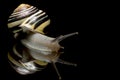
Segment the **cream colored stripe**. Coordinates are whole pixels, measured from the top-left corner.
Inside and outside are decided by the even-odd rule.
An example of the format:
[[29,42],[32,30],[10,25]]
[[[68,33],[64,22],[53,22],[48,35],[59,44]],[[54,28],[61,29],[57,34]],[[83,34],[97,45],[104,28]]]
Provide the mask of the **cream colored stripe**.
[[23,26],[30,27],[30,28],[32,27],[28,26],[28,22],[26,26],[26,22],[32,18],[33,17],[43,12],[44,11],[40,10],[38,12],[32,15],[25,20],[20,26],[23,27]]
[[8,28],[13,28],[13,27],[21,24],[26,18],[16,21],[8,23]]
[[50,24],[50,19],[46,21],[36,28],[35,31],[39,32],[43,34],[44,34],[43,29],[44,31],[44,28]]
[[[31,6],[31,7],[21,11],[17,12],[13,12],[12,15],[13,16],[18,15],[16,14],[24,13],[26,11],[31,11],[35,9],[36,7]],[[11,16],[10,15],[10,17],[11,17]]]
[[8,52],[8,59],[15,65],[20,66],[18,67],[23,67],[19,62],[12,58],[10,54]]
[[41,66],[45,66],[49,63],[43,61],[37,60],[34,61],[34,62]]
[[[39,20],[37,21],[35,20],[42,16],[46,14],[44,11],[41,15],[40,13],[37,17],[36,15],[33,17],[32,18],[29,22],[29,23],[26,24],[28,24],[32,22],[33,22],[33,21],[37,23],[38,22],[39,22]],[[44,17],[43,16],[43,18],[44,18]],[[40,18],[40,20],[41,20],[41,19]]]
[[[43,13],[38,16],[35,15],[35,16],[32,17],[34,18],[30,17],[31,18],[24,20],[26,21],[22,23],[22,26],[24,26],[32,30],[34,30],[35,25],[38,21],[35,20],[43,15],[45,15],[45,12]],[[30,25],[31,21],[32,23],[34,21],[33,25]],[[28,22],[30,23],[26,23],[29,19],[30,21]],[[31,19],[32,20],[30,20],[30,19]]]
[[14,53],[21,58],[23,57],[18,53],[16,49],[16,45],[14,45],[13,48]]

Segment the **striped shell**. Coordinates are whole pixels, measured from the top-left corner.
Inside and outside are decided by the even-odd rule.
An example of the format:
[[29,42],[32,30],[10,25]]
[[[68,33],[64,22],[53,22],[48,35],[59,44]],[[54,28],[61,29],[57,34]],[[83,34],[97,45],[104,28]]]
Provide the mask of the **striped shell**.
[[59,73],[55,65],[56,62],[72,65],[75,65],[73,64],[68,62],[62,61],[64,60],[59,59],[61,52],[58,51],[62,48],[59,43],[59,42],[68,37],[78,34],[77,32],[65,35],[64,36],[62,35],[56,38],[50,37],[46,35],[44,35],[44,28],[50,24],[50,20],[48,16],[44,11],[40,10],[33,6],[26,4],[22,4],[16,8],[10,16],[8,20],[8,27],[14,34],[15,39],[17,40],[17,37],[21,36],[25,36],[24,37],[15,42],[14,47],[13,45],[12,51],[9,51],[8,56],[9,61],[12,67],[19,73],[23,75],[25,75],[33,73],[37,71],[39,71],[43,69],[47,66],[48,63],[53,63],[54,66],[57,72],[59,77],[61,78]]
[[48,16],[44,11],[40,10],[33,6],[31,6],[27,4],[20,4],[22,5],[18,6],[10,16],[8,20],[8,29],[9,27],[12,31],[13,30],[14,33],[18,32],[22,29],[20,28],[26,28],[34,32],[36,32],[43,33],[43,29],[50,24],[50,20]]

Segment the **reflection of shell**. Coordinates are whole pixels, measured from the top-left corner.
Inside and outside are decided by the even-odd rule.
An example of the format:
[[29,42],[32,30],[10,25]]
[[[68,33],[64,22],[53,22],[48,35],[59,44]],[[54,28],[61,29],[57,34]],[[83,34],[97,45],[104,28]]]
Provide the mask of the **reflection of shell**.
[[48,25],[50,24],[50,20],[47,14],[41,10],[40,10],[33,6],[31,6],[27,4],[21,4],[21,5],[17,7],[11,15],[8,20],[8,27],[13,30],[14,33],[19,31],[20,30],[22,29],[19,27],[24,27],[29,29],[33,31],[43,33],[43,29]]

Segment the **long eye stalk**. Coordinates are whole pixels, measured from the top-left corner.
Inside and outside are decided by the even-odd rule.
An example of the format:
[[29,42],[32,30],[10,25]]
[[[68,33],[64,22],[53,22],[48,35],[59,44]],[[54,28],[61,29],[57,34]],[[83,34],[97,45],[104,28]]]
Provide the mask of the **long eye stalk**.
[[54,41],[58,41],[59,42],[65,39],[74,35],[77,35],[79,33],[77,32],[73,32],[75,33],[71,33],[66,35],[62,35],[56,38]]

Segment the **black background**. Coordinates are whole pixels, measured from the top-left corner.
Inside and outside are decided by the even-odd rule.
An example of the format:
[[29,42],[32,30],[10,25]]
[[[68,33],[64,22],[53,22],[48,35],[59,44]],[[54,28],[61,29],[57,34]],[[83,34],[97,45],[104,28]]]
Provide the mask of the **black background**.
[[12,42],[11,36],[7,27],[7,21],[8,17],[12,12],[19,4],[24,3],[30,4],[39,8],[43,10],[48,14],[51,19],[51,24],[45,30],[45,31],[49,36],[56,37],[62,34],[66,34],[74,32],[79,32],[79,35],[74,36],[65,40],[60,44],[65,47],[64,54],[63,54],[59,57],[64,60],[78,64],[78,66],[76,67],[65,65],[60,64],[56,63],[60,73],[63,79],[61,80],[74,80],[99,79],[103,77],[105,73],[103,71],[102,73],[103,66],[100,61],[101,52],[102,48],[100,38],[101,31],[101,27],[104,22],[102,18],[103,18],[103,12],[101,12],[101,6],[98,6],[100,2],[92,3],[94,2],[84,1],[78,1],[74,0],[68,1],[62,0],[56,1],[58,0],[3,0],[6,1],[0,0],[0,49],[0,67],[2,75],[6,76],[2,78],[13,80],[58,80],[57,74],[56,73],[52,66],[52,65],[49,64],[45,70],[44,68],[44,70],[31,75],[22,76],[18,74],[12,69],[8,63],[7,58],[7,53],[9,48],[12,48],[9,46],[13,43]]

